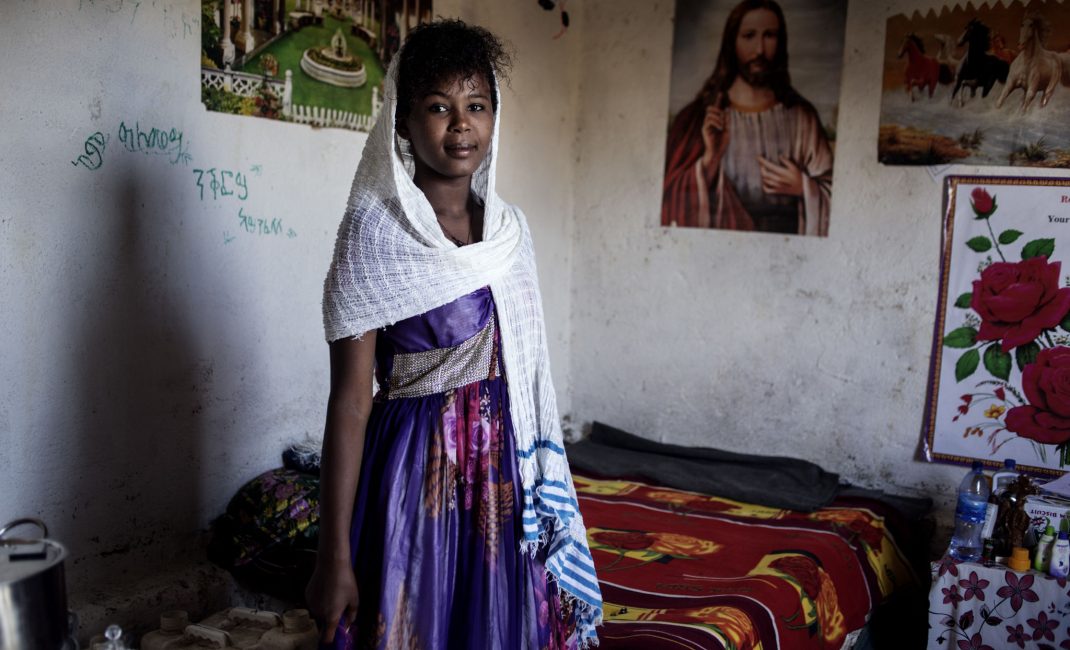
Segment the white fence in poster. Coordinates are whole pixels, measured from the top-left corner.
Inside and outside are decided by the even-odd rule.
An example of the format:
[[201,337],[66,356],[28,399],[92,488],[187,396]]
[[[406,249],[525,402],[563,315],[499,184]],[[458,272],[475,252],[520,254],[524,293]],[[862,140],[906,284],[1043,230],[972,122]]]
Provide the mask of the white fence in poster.
[[364,115],[337,109],[328,109],[316,106],[292,105],[289,117],[294,122],[320,127],[334,127],[345,128],[363,131],[369,131],[374,123],[375,117],[371,115]]
[[243,97],[256,97],[262,84],[267,84],[282,98],[282,113],[287,120],[316,127],[331,127],[365,131],[370,130],[382,105],[378,88],[372,88],[372,113],[368,115],[347,111],[316,106],[301,105],[292,103],[292,71],[287,69],[284,81],[248,73],[202,67],[201,78],[203,87],[230,92]]

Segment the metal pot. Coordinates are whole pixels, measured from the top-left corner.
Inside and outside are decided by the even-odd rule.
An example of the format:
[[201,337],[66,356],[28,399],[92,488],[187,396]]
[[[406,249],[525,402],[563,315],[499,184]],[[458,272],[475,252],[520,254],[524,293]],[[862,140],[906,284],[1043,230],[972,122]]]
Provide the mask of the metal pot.
[[[47,528],[42,521],[32,518],[24,518],[15,520],[0,528],[0,650],[29,649],[60,650],[69,643],[69,629],[64,570],[64,561],[68,554],[63,546],[47,538]],[[4,536],[12,529],[23,524],[33,524],[41,529],[42,536],[35,539],[22,539]]]

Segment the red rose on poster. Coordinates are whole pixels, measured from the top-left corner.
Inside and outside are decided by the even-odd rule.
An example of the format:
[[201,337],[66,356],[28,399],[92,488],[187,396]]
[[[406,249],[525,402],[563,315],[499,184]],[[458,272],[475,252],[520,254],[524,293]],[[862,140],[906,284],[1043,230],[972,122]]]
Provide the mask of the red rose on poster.
[[1046,257],[1035,257],[1017,263],[997,262],[989,265],[974,283],[970,307],[980,315],[982,322],[976,338],[980,340],[1002,340],[1001,347],[1004,352],[1033,341],[1046,329],[1056,327],[1070,310],[1070,288],[1060,288],[1060,262],[1048,262]]
[[971,194],[971,203],[975,213],[977,214],[979,218],[988,216],[995,210],[995,200],[987,191],[980,187],[976,187]]
[[1020,436],[1045,444],[1062,444],[1070,441],[1070,348],[1061,346],[1041,350],[1034,363],[1027,365],[1023,371],[1022,388],[1029,404],[1012,408],[1007,413],[1005,419],[1006,428]]

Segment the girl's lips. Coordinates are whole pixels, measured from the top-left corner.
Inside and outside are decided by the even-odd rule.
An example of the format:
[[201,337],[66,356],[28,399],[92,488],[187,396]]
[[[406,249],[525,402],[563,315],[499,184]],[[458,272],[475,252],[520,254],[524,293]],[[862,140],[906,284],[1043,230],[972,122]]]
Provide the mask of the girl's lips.
[[475,152],[476,146],[472,144],[460,144],[458,145],[450,145],[445,147],[447,155],[457,158],[466,158]]

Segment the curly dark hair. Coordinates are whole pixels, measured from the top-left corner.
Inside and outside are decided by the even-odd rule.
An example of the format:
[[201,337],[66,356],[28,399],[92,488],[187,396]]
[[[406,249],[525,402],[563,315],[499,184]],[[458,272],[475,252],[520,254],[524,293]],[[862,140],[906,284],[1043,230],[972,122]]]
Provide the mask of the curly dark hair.
[[467,24],[460,20],[451,19],[422,24],[409,33],[399,54],[396,120],[408,117],[413,105],[433,90],[441,82],[458,78],[466,79],[482,74],[491,90],[493,110],[497,111],[497,79],[504,78],[511,63],[511,56],[502,41],[484,28]]

